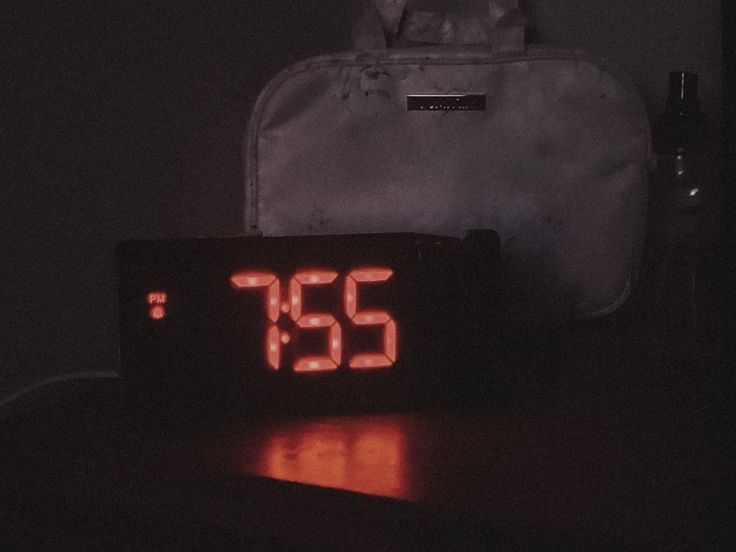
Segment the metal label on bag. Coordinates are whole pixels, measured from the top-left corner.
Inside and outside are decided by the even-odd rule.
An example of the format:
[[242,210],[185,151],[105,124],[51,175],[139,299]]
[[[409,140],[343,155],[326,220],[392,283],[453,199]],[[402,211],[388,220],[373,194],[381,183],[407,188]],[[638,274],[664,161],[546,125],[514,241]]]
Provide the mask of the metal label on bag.
[[415,94],[407,96],[407,111],[484,111],[486,107],[486,96],[479,94],[462,94],[430,95]]

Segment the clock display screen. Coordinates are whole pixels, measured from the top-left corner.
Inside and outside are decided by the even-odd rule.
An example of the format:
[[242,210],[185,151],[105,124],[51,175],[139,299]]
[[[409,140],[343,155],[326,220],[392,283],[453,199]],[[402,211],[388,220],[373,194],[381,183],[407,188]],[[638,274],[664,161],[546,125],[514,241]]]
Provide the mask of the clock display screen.
[[[262,291],[264,296],[264,314],[269,322],[264,333],[264,357],[269,368],[279,370],[289,366],[295,372],[313,372],[332,371],[345,364],[351,369],[369,369],[390,368],[397,360],[397,326],[390,310],[364,307],[358,299],[363,288],[390,285],[395,271],[389,266],[352,268],[343,275],[330,268],[300,269],[288,278],[288,283],[282,281],[272,272],[248,270],[234,273],[229,280],[236,289],[242,291]],[[320,332],[325,343],[322,353],[301,354],[296,350],[305,348],[303,342],[313,342],[315,332]],[[367,350],[361,346],[361,334],[374,329],[380,329],[380,346]],[[321,291],[326,300],[319,307],[311,305],[307,298]],[[284,354],[283,349],[291,349],[292,355]]]
[[191,412],[234,407],[298,410],[363,407],[404,400],[411,389],[421,394],[448,377],[448,360],[462,361],[478,348],[479,332],[493,315],[492,293],[498,254],[497,236],[492,231],[479,231],[464,239],[412,234],[372,234],[333,236],[253,237],[124,242],[116,250],[121,361],[123,375],[132,394],[151,406],[182,408]]

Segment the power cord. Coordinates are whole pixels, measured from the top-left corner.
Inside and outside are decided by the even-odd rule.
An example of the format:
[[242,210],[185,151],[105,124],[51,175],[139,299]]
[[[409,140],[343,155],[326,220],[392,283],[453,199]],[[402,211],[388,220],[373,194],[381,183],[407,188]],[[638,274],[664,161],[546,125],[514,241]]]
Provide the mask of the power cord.
[[46,386],[57,383],[74,380],[91,379],[115,379],[120,377],[119,372],[109,371],[82,371],[54,376],[32,384],[17,391],[0,400],[0,410],[24,396]]

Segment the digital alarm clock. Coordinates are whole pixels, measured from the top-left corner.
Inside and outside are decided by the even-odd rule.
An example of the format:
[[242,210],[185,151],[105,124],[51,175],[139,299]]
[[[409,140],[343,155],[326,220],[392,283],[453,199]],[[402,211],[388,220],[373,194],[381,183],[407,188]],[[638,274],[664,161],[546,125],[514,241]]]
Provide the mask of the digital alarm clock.
[[460,388],[477,389],[485,371],[493,370],[489,360],[493,346],[499,242],[495,231],[481,230],[470,232],[464,239],[407,233],[276,237],[259,236],[123,242],[116,247],[121,372],[133,402],[150,412],[208,418],[235,412],[281,412],[350,411],[442,402]]

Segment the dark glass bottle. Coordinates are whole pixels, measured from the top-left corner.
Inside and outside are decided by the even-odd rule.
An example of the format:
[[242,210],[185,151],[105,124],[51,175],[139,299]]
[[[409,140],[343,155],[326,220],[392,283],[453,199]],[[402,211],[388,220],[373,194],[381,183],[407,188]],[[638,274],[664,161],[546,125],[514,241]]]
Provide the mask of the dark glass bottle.
[[654,129],[654,143],[657,165],[652,181],[650,212],[650,305],[649,320],[650,344],[655,355],[679,357],[697,355],[704,352],[703,334],[707,331],[704,314],[705,302],[703,273],[704,259],[713,239],[708,206],[713,189],[714,162],[709,125],[701,110],[697,92],[698,74],[685,72],[672,72],[669,76],[669,92],[665,108]]
[[667,222],[661,230],[670,230],[664,238],[670,241],[669,245],[690,243],[698,237],[697,226],[703,206],[703,197],[708,187],[703,178],[706,173],[707,150],[709,139],[708,125],[702,113],[697,92],[698,79],[697,74],[684,72],[671,72],[669,78],[669,92],[664,112],[656,123],[654,134],[654,146],[657,157],[657,173],[654,181],[653,202],[661,223]]

